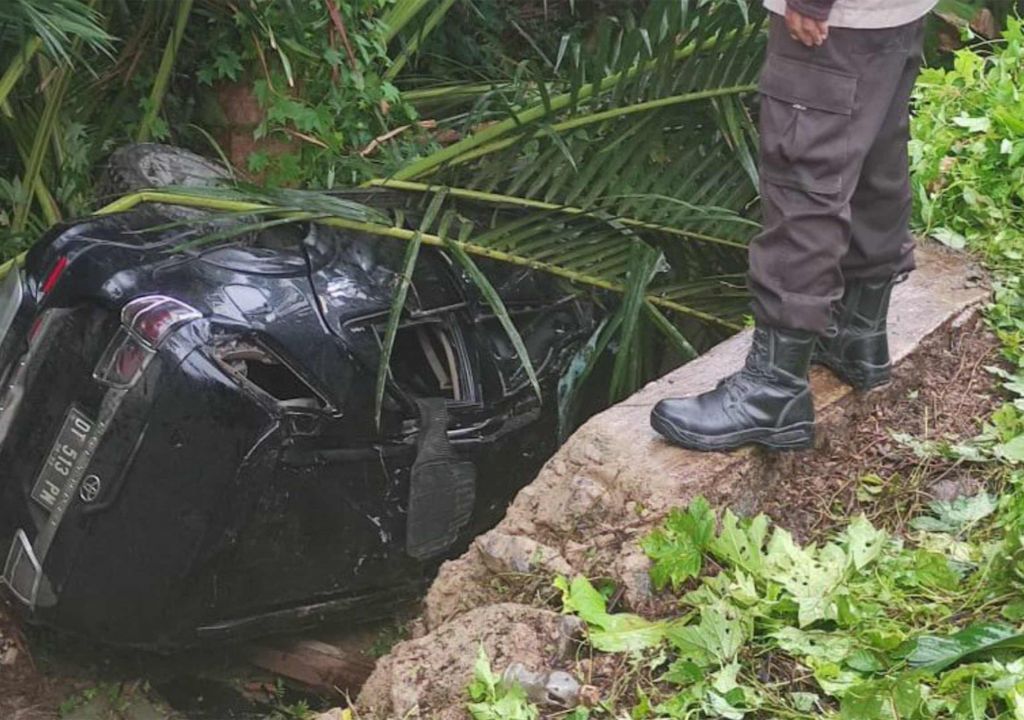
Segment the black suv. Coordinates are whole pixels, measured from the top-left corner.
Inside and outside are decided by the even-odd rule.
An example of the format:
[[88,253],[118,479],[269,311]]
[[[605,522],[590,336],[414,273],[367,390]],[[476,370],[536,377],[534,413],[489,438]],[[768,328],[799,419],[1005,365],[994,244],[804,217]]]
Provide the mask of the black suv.
[[538,400],[504,331],[472,282],[441,250],[423,250],[396,341],[380,430],[374,421],[374,392],[382,333],[402,262],[405,244],[311,224],[288,225],[185,249],[174,212],[152,205],[55,227],[31,249],[24,264],[0,282],[0,542],[6,553],[3,581],[36,621],[125,645],[176,646],[288,629],[336,614],[354,621],[380,616],[421,589],[438,565],[499,519],[509,501],[556,448],[554,390],[561,372],[594,327],[593,308],[546,274],[482,264],[522,334],[545,393]]

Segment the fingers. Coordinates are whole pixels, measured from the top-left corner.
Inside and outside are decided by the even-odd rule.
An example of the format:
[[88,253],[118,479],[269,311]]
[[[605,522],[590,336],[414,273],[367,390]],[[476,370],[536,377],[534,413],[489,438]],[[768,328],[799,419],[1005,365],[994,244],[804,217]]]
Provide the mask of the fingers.
[[819,21],[788,9],[785,16],[785,23],[792,39],[810,47],[819,47],[828,39],[828,23],[824,21]]
[[828,39],[828,23],[825,21],[819,21],[805,18],[805,22],[810,24],[812,27],[812,34],[814,37],[816,47],[821,45]]

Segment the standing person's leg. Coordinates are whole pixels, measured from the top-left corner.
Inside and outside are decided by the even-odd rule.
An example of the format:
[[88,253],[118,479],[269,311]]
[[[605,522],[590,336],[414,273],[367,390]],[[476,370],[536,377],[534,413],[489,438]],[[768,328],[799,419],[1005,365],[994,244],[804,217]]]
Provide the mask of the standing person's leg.
[[814,408],[806,376],[817,337],[828,329],[832,303],[842,295],[841,261],[850,245],[851,201],[866,156],[880,130],[899,85],[904,59],[889,50],[899,30],[832,30],[824,46],[809,48],[792,39],[778,16],[773,16],[766,62],[761,77],[761,178],[764,230],[750,246],[750,283],[757,326],[744,370],[724,380],[716,389],[695,398],[662,400],[652,412],[652,426],[678,445],[701,450],[727,449],[754,442],[773,448],[805,448],[813,443]]
[[845,290],[835,312],[836,330],[834,336],[822,342],[816,358],[858,389],[865,390],[885,384],[891,377],[891,364],[887,339],[887,318],[892,289],[898,278],[914,269],[914,241],[909,229],[913,200],[909,174],[909,108],[912,90],[921,66],[924,26],[924,20],[905,27],[901,49],[904,59],[899,85],[874,144],[866,156],[851,202],[851,240],[848,252],[841,261]]
[[842,259],[849,254],[853,224],[852,202],[866,159],[886,124],[894,98],[900,92],[906,53],[899,51],[904,29],[856,30],[834,28],[823,46],[811,49],[790,38],[780,19],[773,18],[766,63],[761,78],[761,148],[760,161],[763,231],[751,242],[749,279],[755,319],[767,325],[825,334],[830,328],[832,304],[842,296],[843,281]]
[[851,200],[851,243],[848,252],[841,261],[843,277],[848,280],[884,279],[911,271],[915,268],[913,255],[914,243],[909,227],[913,203],[909,172],[908,144],[910,139],[910,103],[913,90],[922,63],[924,20],[904,27],[905,43],[899,84],[874,143],[864,160],[859,180]]

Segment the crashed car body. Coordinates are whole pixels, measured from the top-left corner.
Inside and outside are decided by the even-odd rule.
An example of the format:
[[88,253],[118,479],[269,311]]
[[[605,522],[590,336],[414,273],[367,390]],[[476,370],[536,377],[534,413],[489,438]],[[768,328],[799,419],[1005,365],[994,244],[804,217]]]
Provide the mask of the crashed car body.
[[380,427],[374,422],[375,384],[384,327],[401,266],[405,244],[312,224],[295,224],[187,250],[158,205],[55,227],[29,251],[23,269],[12,271],[0,284],[0,538],[6,558],[3,580],[34,621],[116,643],[149,647],[185,645],[288,629],[334,615],[353,621],[381,616],[421,589],[439,564],[500,518],[513,494],[531,479],[556,446],[554,387],[569,358],[593,329],[592,309],[552,278],[533,272],[482,264],[524,339],[544,391],[538,399],[501,324],[473,284],[441,250],[422,250],[396,340]]

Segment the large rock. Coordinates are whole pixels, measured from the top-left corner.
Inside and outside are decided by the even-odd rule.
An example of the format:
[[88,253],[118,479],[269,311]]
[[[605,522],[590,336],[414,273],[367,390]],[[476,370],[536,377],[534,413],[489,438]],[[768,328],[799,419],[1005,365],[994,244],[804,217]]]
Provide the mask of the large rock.
[[464,716],[465,692],[473,677],[473,667],[478,654],[478,648],[482,646],[490,659],[493,671],[499,675],[513,663],[519,663],[535,672],[546,670],[560,662],[559,654],[564,651],[564,624],[560,615],[551,611],[513,603],[504,603],[481,607],[463,614],[454,622],[443,625],[425,637],[400,643],[380,661],[361,692],[358,703],[361,715],[384,718],[402,718],[414,713],[426,718],[456,718]]

